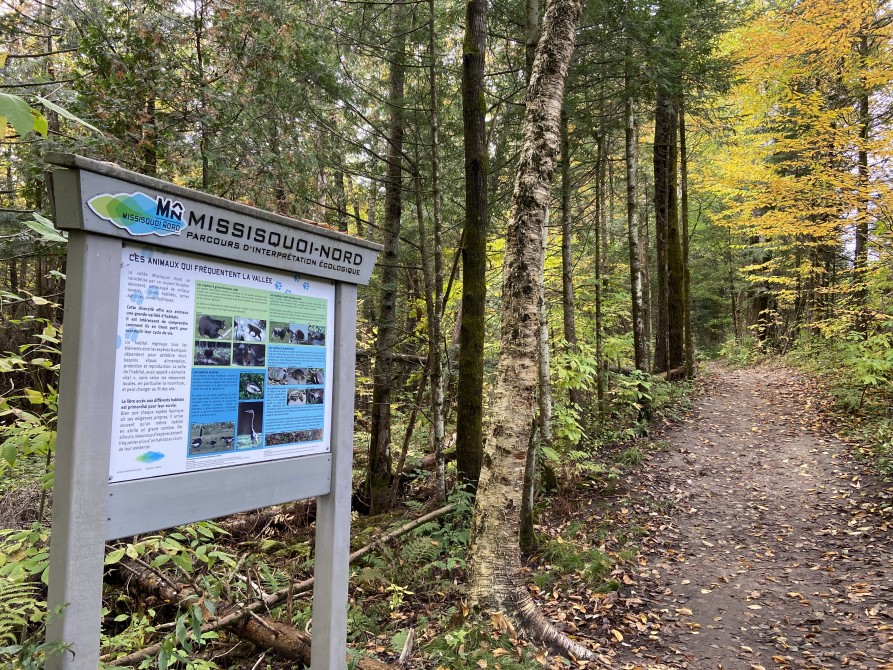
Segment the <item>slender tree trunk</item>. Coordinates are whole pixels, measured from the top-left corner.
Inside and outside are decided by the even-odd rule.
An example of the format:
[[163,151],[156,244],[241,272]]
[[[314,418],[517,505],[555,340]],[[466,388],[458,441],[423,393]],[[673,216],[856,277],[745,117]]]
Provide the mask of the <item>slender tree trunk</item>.
[[387,511],[392,460],[391,449],[391,391],[394,347],[396,338],[396,313],[398,258],[402,208],[402,159],[404,128],[405,41],[403,0],[394,0],[394,36],[391,41],[392,58],[389,77],[389,95],[390,117],[388,140],[388,159],[383,227],[384,247],[379,263],[381,270],[381,282],[372,403],[372,417],[371,436],[367,469],[366,490],[372,516]]
[[637,193],[638,181],[638,149],[634,103],[631,93],[631,76],[632,62],[628,56],[626,63],[625,84],[627,91],[625,103],[625,144],[627,203],[627,218],[630,264],[631,308],[634,342],[634,364],[636,369],[643,371],[648,370],[646,339],[645,312],[643,306],[641,259],[639,237],[638,197]]
[[[572,229],[570,160],[568,129],[568,118],[566,113],[563,109],[561,117],[561,171],[562,179],[561,202],[562,252],[562,292],[564,337],[571,351],[577,352],[577,337],[575,323],[575,303],[573,281]],[[570,405],[580,407],[583,403],[582,394],[579,388],[568,389]]]
[[[861,332],[866,332],[868,325],[868,316],[865,310],[867,298],[865,271],[868,265],[869,215],[867,204],[870,198],[868,191],[869,187],[868,174],[868,142],[870,135],[871,120],[870,115],[870,98],[867,83],[863,74],[858,103],[860,143],[858,153],[858,183],[862,192],[860,196],[866,204],[859,213],[855,231],[855,248],[854,271],[856,287],[856,298],[858,313],[855,326]],[[869,50],[868,35],[863,35],[860,40],[859,51],[863,69],[867,67],[865,60],[868,56]]]
[[694,378],[694,348],[692,328],[692,306],[689,253],[690,253],[688,191],[688,163],[686,137],[686,123],[684,109],[684,94],[681,94],[679,105],[679,153],[680,175],[680,206],[683,277],[683,317],[685,368],[686,379]]
[[498,362],[484,460],[471,528],[469,596],[472,604],[507,609],[532,636],[581,659],[593,660],[594,654],[555,629],[536,608],[522,582],[519,544],[521,499],[531,426],[529,421],[517,419],[533,414],[537,381],[537,340],[539,328],[539,299],[542,270],[541,246],[545,213],[548,204],[556,150],[559,142],[559,120],[566,75],[581,10],[580,0],[549,0],[527,94],[520,156],[506,235],[500,335],[501,350]]
[[[732,236],[731,229],[728,229],[726,249],[727,276],[728,288],[730,299],[731,316],[733,323],[733,330],[736,344],[741,342],[741,333],[739,311],[736,288],[734,278],[735,269],[732,248]],[[800,281],[798,277],[798,303],[802,302],[800,295]],[[799,260],[796,265],[799,266]]]
[[196,83],[199,94],[198,122],[199,126],[199,149],[202,167],[202,190],[208,190],[210,183],[210,159],[209,155],[210,135],[208,124],[208,118],[210,113],[205,68],[204,39],[205,19],[208,6],[205,0],[194,3],[193,12],[193,33],[196,57]]
[[429,87],[430,91],[431,155],[434,247],[433,254],[433,299],[429,307],[429,374],[431,378],[431,406],[433,430],[433,450],[436,457],[436,477],[438,497],[442,500],[446,500],[445,460],[444,451],[445,434],[444,401],[443,330],[443,253],[442,230],[442,199],[440,173],[440,121],[438,108],[436,31],[434,0],[429,0]]
[[337,215],[337,227],[340,232],[348,233],[348,216],[346,190],[344,184],[345,175],[339,161],[339,167],[333,176]]
[[597,145],[596,158],[596,192],[595,197],[594,256],[595,274],[594,278],[595,298],[595,311],[596,361],[598,373],[596,383],[596,392],[599,414],[604,410],[605,383],[604,385],[605,370],[603,356],[603,316],[602,311],[603,278],[604,274],[603,269],[602,224],[604,205],[604,183],[605,137],[600,128],[596,141]]
[[[315,146],[317,165],[317,211],[316,213],[317,221],[324,222],[327,220],[328,208],[328,178],[325,169],[325,163],[323,159],[326,150],[325,135],[323,128],[321,126],[317,127]],[[392,72],[395,66],[392,64]]]
[[[534,511],[538,453],[537,435],[543,433],[544,426],[550,437],[551,405],[550,388],[548,334],[545,324],[545,308],[544,295],[545,283],[544,264],[547,241],[550,206],[547,204],[544,216],[542,243],[543,272],[540,276],[540,301],[539,306],[540,326],[537,339],[538,355],[538,370],[537,411],[531,418],[531,427],[529,444],[524,473],[524,486],[522,494],[521,521],[519,540],[519,545],[522,552],[529,554],[535,550],[537,542],[534,528],[535,518]],[[526,0],[525,5],[526,28],[525,33],[525,83],[529,88],[535,57],[536,47],[540,36],[539,11],[539,0]]]
[[153,94],[145,102],[145,109],[146,121],[142,126],[142,134],[141,151],[143,162],[143,171],[146,175],[153,176],[157,176],[158,144],[158,135],[156,109],[156,100]]
[[[539,320],[540,324],[538,342],[538,370],[537,419],[535,429],[531,431],[531,438],[525,467],[522,500],[520,543],[521,551],[526,554],[532,553],[538,545],[534,527],[535,519],[534,508],[535,500],[537,463],[542,449],[552,447],[552,433],[551,429],[552,407],[548,318],[544,291],[541,289],[539,303]],[[546,254],[549,223],[549,207],[545,212],[541,251],[541,256],[544,267]]]
[[484,68],[487,28],[487,0],[467,0],[466,5],[466,31],[463,50],[462,88],[465,165],[465,199],[466,207],[462,256],[463,264],[462,309],[457,395],[457,469],[459,480],[475,488],[480,475],[483,444],[483,355],[485,333],[486,263],[486,231],[488,219],[487,173],[488,161],[485,128],[485,111]]
[[525,79],[528,86],[531,77],[536,50],[540,37],[541,32],[540,17],[540,0],[525,0]]
[[[643,299],[642,303],[644,314],[646,360],[649,364],[648,369],[657,368],[652,345],[656,322],[653,305],[652,263],[651,242],[652,234],[650,224],[650,212],[649,205],[652,201],[649,191],[648,174],[644,167],[641,172],[642,196],[641,201],[642,215],[639,229],[640,235],[639,242],[642,276]],[[637,124],[636,133],[636,145],[639,146],[639,129]]]

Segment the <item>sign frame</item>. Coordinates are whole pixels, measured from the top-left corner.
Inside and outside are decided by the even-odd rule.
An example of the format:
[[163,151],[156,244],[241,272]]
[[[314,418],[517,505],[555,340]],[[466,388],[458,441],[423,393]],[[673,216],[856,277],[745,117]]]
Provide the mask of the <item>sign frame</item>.
[[[314,639],[311,670],[339,667],[345,663],[355,377],[357,285],[368,283],[380,246],[330,229],[245,206],[79,156],[51,153],[45,158],[55,169],[47,173],[56,227],[68,231],[67,279],[50,560],[49,608],[63,607],[60,615],[49,619],[47,640],[72,644],[72,652],[48,658],[50,670],[98,667],[105,541],[298,499],[317,497],[315,584],[313,599]],[[109,483],[118,319],[120,305],[122,241],[294,272],[305,276],[334,282],[334,321],[332,370],[327,372],[332,389],[330,451],[291,458]],[[175,232],[132,234],[129,229],[97,215],[88,203],[101,194],[125,194],[129,191],[157,199],[161,219],[146,218],[150,224],[183,221]],[[250,245],[231,238],[239,224]]]

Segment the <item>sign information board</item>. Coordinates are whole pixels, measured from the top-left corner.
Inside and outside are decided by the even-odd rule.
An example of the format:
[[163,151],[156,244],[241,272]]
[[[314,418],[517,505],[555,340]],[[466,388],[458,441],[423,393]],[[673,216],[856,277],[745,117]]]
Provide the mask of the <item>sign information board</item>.
[[333,317],[334,283],[202,258],[155,248],[125,244],[122,249],[112,451],[108,481],[115,482],[320,453],[329,451]]
[[106,541],[310,497],[317,498],[313,608],[314,634],[311,670],[344,667],[346,648],[355,377],[357,284],[368,283],[380,246],[309,222],[294,220],[78,156],[49,153],[52,202],[57,227],[68,231],[66,295],[48,594],[48,609],[62,612],[48,621],[47,641],[71,644],[70,652],[47,657],[47,670],[73,670],[100,666],[104,550]]

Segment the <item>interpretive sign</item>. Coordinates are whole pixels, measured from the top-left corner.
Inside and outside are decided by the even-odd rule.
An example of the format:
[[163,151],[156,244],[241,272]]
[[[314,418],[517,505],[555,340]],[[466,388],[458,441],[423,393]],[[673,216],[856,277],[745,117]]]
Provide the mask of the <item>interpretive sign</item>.
[[328,452],[330,431],[332,349],[334,284],[282,273],[266,271],[125,243],[122,249],[112,448],[108,481],[115,482]]
[[345,659],[356,330],[356,285],[368,282],[380,246],[304,221],[294,220],[76,156],[51,153],[49,176],[56,226],[69,232],[62,368],[50,564],[49,605],[64,608],[48,625],[48,640],[71,644],[75,655],[53,656],[47,668],[94,668],[98,666],[104,544],[108,540],[303,498],[317,496],[313,670],[340,667]]

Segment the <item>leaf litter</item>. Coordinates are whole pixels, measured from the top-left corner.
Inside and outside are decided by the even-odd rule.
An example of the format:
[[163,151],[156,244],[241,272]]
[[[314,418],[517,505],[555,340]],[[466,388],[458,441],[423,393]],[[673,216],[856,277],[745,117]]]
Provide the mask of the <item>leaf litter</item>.
[[[893,670],[893,487],[872,473],[868,464],[855,461],[846,442],[835,434],[828,401],[816,383],[783,366],[769,365],[737,371],[715,369],[701,383],[701,394],[689,419],[660,435],[663,450],[653,451],[640,470],[626,475],[620,490],[564,503],[574,509],[570,539],[585,549],[593,545],[615,559],[609,578],[616,588],[604,592],[581,579],[581,571],[560,575],[548,588],[530,587],[544,613],[598,652],[598,661],[575,667],[641,669],[770,670],[843,668]],[[531,560],[530,571],[540,575],[552,568],[538,553]],[[542,665],[567,668],[566,661],[550,658]],[[547,518],[541,531],[556,532]]]

